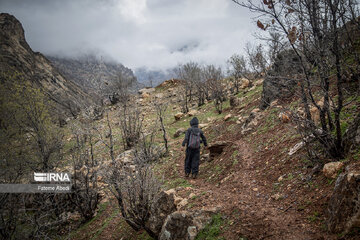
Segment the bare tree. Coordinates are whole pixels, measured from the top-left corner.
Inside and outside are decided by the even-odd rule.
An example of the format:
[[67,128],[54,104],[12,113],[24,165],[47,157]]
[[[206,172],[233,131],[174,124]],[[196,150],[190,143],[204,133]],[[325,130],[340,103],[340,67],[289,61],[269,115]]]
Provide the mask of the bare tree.
[[[61,147],[62,149],[62,131],[54,124],[55,120],[51,118],[50,109],[46,95],[30,83],[23,80],[21,75],[14,73],[14,75],[1,73],[0,90],[0,174],[0,183],[29,183],[34,171],[53,171],[55,166],[62,158]],[[62,219],[61,215],[65,212],[69,210],[69,203],[66,194],[51,194],[0,193],[0,236],[5,239],[48,239],[53,236],[66,221],[66,219]]]
[[261,44],[253,46],[249,43],[247,43],[245,47],[245,50],[247,55],[248,61],[253,73],[255,73],[254,79],[255,78],[257,78],[263,75],[265,75],[268,64],[267,59],[264,48]]
[[118,102],[120,102],[124,108],[126,108],[130,99],[130,89],[134,82],[136,82],[136,78],[132,76],[129,76],[122,72],[118,72],[113,78],[111,82],[106,84],[108,85],[107,90],[109,97],[110,101],[114,104]]
[[189,110],[189,104],[193,99],[193,97],[196,97],[198,102],[198,106],[204,105],[205,99],[204,82],[202,81],[201,74],[201,69],[199,65],[197,63],[193,62],[189,62],[187,63],[179,66],[176,72],[179,78],[183,80],[183,88],[184,90],[182,95],[183,105],[183,109],[184,113],[188,112]]
[[[273,30],[286,37],[291,48],[298,57],[303,72],[297,76],[300,89],[300,95],[305,114],[303,128],[312,134],[321,145],[327,154],[333,158],[340,159],[345,157],[360,123],[360,112],[355,116],[353,121],[349,123],[347,127],[341,126],[343,108],[351,103],[345,101],[345,87],[347,82],[359,81],[355,76],[359,76],[359,58],[355,43],[359,24],[358,18],[359,14],[356,1],[329,0],[313,1],[302,0],[298,1],[264,1],[260,3],[255,3],[251,1],[243,2],[232,0],[236,3],[259,13],[263,16],[257,23],[258,27],[265,30],[271,25]],[[311,108],[315,108],[320,116],[320,126],[313,120]],[[316,98],[320,93],[320,99]]]
[[122,107],[120,111],[120,124],[122,132],[122,139],[124,147],[125,151],[126,150],[130,149],[136,145],[140,137],[141,132],[142,128],[143,117],[141,114],[139,109],[136,106],[131,108],[127,107]]
[[133,166],[121,161],[113,161],[112,163],[106,171],[105,179],[109,184],[111,193],[116,197],[121,214],[125,221],[136,231],[143,229],[152,237],[157,238],[157,234],[151,230],[146,223],[147,223],[150,217],[150,210],[156,208],[155,204],[158,198],[160,191],[160,183],[153,173],[151,164],[159,159],[159,152],[160,152],[155,144],[155,136],[159,126],[155,123],[155,128],[148,135],[141,131],[140,136],[134,149],[132,157]]
[[84,222],[88,221],[94,216],[100,197],[98,185],[98,175],[97,171],[98,165],[98,161],[96,161],[94,150],[94,141],[93,130],[91,126],[73,124],[72,129],[73,135],[75,136],[76,140],[75,146],[70,150],[73,163],[73,182],[72,187],[73,191],[70,195],[70,200],[73,204],[75,208],[81,215]]
[[235,54],[233,55],[232,55],[228,61],[227,61],[230,66],[230,70],[229,71],[230,75],[232,75],[232,80],[235,90],[235,94],[239,93],[239,90],[241,82],[241,78],[248,78],[249,70],[248,70],[246,65],[247,65],[246,59],[241,55]]
[[222,84],[223,75],[220,67],[217,68],[213,65],[207,65],[209,66],[205,66],[202,70],[202,73],[205,79],[207,79],[215,107],[219,114],[221,114],[223,109],[223,103],[225,99],[225,93],[224,88]]
[[164,120],[166,112],[168,105],[165,103],[158,103],[158,102],[154,104],[155,106],[156,111],[158,119],[159,119],[160,125],[163,133],[164,147],[165,145],[166,155],[168,152],[168,142],[166,129],[164,124]]

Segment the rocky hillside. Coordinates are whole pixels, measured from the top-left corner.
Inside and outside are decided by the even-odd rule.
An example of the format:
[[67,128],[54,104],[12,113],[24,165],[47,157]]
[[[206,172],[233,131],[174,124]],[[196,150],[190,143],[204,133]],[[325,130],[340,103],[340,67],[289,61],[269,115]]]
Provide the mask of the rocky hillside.
[[93,97],[86,93],[76,84],[70,81],[61,74],[44,55],[41,54],[32,50],[26,41],[23,28],[20,22],[12,15],[5,13],[0,13],[0,71],[6,74],[20,73],[23,79],[28,80],[44,90],[48,96],[54,103],[56,111],[59,115],[74,116],[78,114],[80,110],[94,104],[94,100]]
[[[216,112],[212,100],[199,108],[194,102],[192,109],[186,114],[181,113],[181,97],[179,93],[179,82],[172,80],[167,81],[155,88],[142,89],[136,101],[145,116],[144,125],[151,126],[156,120],[156,114],[153,107],[154,102],[169,103],[164,121],[169,138],[169,155],[159,160],[155,165],[156,175],[164,179],[163,189],[165,194],[157,204],[158,210],[153,215],[158,221],[149,220],[149,225],[160,235],[160,239],[338,239],[344,236],[333,232],[330,228],[334,225],[341,227],[345,225],[351,226],[352,230],[347,233],[346,239],[358,239],[358,211],[350,202],[358,203],[356,182],[359,175],[357,168],[360,154],[358,149],[341,162],[331,162],[326,158],[324,166],[314,163],[308,159],[302,136],[296,130],[296,125],[287,109],[289,103],[297,101],[296,95],[286,101],[272,100],[267,109],[261,111],[264,82],[263,78],[253,82],[253,86],[244,83],[239,94],[233,96],[224,103],[224,110],[220,115]],[[101,200],[101,208],[93,221],[73,232],[75,239],[87,239],[95,237],[99,239],[151,239],[144,231],[136,232],[128,228],[119,215],[115,200],[105,197]],[[196,115],[209,143],[209,148],[201,150],[200,174],[197,179],[185,178],[183,168],[185,154],[180,147],[186,130],[189,126],[189,122]],[[124,152],[119,151],[116,161],[131,163],[131,150]],[[116,126],[118,120],[116,106],[108,109],[111,123]],[[346,109],[347,114],[354,114],[358,110],[359,99]],[[106,126],[107,122],[103,119],[96,123],[100,126]],[[99,158],[106,159],[108,154],[104,151]],[[115,135],[119,133],[119,129],[114,127]],[[166,238],[169,234],[176,237]],[[158,143],[163,142],[160,136]]]
[[116,79],[117,75],[121,74],[124,78],[128,79],[133,82],[134,87],[136,87],[136,79],[131,69],[127,68],[121,64],[119,64],[104,58],[89,54],[76,58],[71,59],[54,56],[46,56],[53,64],[66,78],[71,80],[77,84],[82,87],[87,91],[95,92],[102,96],[107,94],[110,90],[109,88]]

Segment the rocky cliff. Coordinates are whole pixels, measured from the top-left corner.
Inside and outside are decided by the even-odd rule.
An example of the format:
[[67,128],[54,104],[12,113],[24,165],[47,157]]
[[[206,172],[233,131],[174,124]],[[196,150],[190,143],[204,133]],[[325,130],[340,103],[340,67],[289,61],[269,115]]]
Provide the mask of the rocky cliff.
[[34,83],[35,85],[44,90],[48,97],[55,103],[54,105],[56,113],[60,116],[76,116],[80,111],[82,109],[92,105],[95,103],[95,99],[91,96],[83,91],[78,85],[70,81],[61,74],[43,54],[32,51],[25,39],[24,30],[20,22],[12,15],[5,13],[0,13],[0,72],[5,72],[6,74],[19,73],[24,80],[28,80]]
[[77,58],[67,58],[55,56],[46,56],[53,64],[66,78],[71,80],[86,90],[95,93],[100,96],[104,97],[112,93],[113,89],[114,82],[118,80],[118,75],[121,74],[122,78],[132,82],[133,86],[136,86],[136,79],[131,69],[127,68],[123,65],[102,57],[98,57],[92,54],[88,54]]

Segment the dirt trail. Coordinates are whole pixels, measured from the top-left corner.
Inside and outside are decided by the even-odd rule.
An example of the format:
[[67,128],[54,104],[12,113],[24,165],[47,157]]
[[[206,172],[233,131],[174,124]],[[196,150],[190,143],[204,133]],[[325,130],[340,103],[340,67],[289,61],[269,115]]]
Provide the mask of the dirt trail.
[[[271,198],[271,186],[266,185],[262,179],[259,179],[254,168],[254,155],[250,147],[247,143],[242,140],[234,142],[238,147],[242,163],[240,168],[230,170],[226,180],[216,187],[216,184],[207,182],[201,174],[201,165],[199,179],[189,181],[199,192],[208,192],[210,196],[201,202],[202,206],[209,207],[221,206],[221,211],[234,222],[225,236],[228,240],[236,236],[243,236],[249,239],[324,239],[324,236],[318,233],[305,221],[303,216],[290,206],[282,206],[281,201],[276,201]],[[183,159],[179,157],[179,171],[183,173]]]

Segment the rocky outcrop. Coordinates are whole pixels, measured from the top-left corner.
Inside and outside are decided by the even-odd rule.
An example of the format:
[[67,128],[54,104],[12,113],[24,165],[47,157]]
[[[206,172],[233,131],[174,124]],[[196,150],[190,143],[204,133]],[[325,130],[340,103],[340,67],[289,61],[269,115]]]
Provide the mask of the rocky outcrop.
[[46,56],[58,70],[69,80],[73,81],[85,90],[95,93],[105,100],[110,96],[113,97],[115,86],[121,75],[122,81],[126,80],[129,85],[136,88],[136,79],[131,69],[127,68],[120,64],[108,59],[91,54],[87,54],[76,58],[67,58],[55,56]]
[[175,194],[168,194],[165,192],[161,192],[159,197],[153,208],[151,210],[149,219],[147,223],[146,224],[147,228],[148,228],[158,236],[160,235],[163,224],[168,215],[169,215],[177,210],[174,199]]
[[340,233],[341,232],[347,233],[354,227],[360,227],[360,164],[358,163],[347,166],[345,173],[340,174],[336,181],[335,187],[332,195],[329,202],[328,206],[327,219],[327,223],[328,229],[332,232]]
[[294,78],[296,74],[301,72],[299,61],[297,57],[292,50],[285,50],[287,51],[280,52],[276,58],[275,61],[263,83],[263,89],[260,108],[264,109],[268,107],[273,100],[285,98],[292,96],[297,82]]
[[207,224],[211,222],[211,219],[215,212],[209,211],[200,211],[196,211],[192,212],[186,211],[178,211],[174,212],[167,217],[161,231],[159,240],[194,240],[199,232],[204,229]]
[[218,141],[209,145],[208,148],[210,152],[209,160],[215,159],[214,158],[217,156],[221,154],[224,150],[224,148],[228,146],[229,144],[228,142],[224,141]]
[[260,109],[258,108],[254,108],[256,109],[253,109],[247,118],[244,122],[242,126],[242,128],[241,133],[245,135],[246,134],[250,132],[258,125],[260,120],[262,119],[263,115],[260,111]]
[[6,74],[12,74],[16,73],[21,74],[21,78],[30,81],[40,88],[44,90],[49,99],[53,101],[54,111],[59,116],[76,116],[83,109],[91,105],[96,101],[94,97],[84,92],[79,86],[65,78],[52,64],[49,60],[40,53],[33,52],[29,45],[26,42],[22,25],[14,16],[4,13],[0,13],[0,72],[4,72]]

